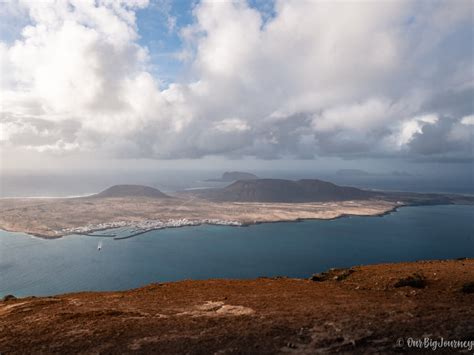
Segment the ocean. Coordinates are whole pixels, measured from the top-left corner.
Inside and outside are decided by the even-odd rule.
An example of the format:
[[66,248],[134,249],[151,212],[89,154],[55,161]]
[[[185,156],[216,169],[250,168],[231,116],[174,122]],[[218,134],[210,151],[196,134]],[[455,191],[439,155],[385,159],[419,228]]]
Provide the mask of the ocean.
[[115,240],[111,238],[74,235],[52,240],[41,239],[21,233],[0,231],[0,295],[13,294],[18,297],[52,295],[66,292],[120,290],[143,286],[150,283],[194,279],[227,278],[246,278],[282,276],[304,278],[333,267],[348,267],[353,265],[465,257],[474,257],[474,206],[430,206],[404,207],[393,213],[380,217],[346,217],[333,220],[315,220],[299,222],[262,224],[243,227],[211,226],[207,225],[152,231],[130,239]]

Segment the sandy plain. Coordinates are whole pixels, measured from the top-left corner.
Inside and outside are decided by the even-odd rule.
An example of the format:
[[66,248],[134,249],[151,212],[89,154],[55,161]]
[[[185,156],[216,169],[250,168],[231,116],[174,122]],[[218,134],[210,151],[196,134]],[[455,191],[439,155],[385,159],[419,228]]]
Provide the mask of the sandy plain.
[[112,198],[10,198],[0,199],[0,229],[25,233],[48,238],[55,238],[70,234],[72,229],[83,228],[84,233],[104,229],[106,225],[123,224],[132,227],[148,220],[165,222],[174,221],[173,226],[207,223],[214,224],[230,224],[247,225],[256,223],[290,221],[306,219],[332,219],[348,215],[370,216],[385,214],[404,204],[396,201],[369,200],[305,203],[261,203],[213,202],[190,196],[161,199],[142,197]]

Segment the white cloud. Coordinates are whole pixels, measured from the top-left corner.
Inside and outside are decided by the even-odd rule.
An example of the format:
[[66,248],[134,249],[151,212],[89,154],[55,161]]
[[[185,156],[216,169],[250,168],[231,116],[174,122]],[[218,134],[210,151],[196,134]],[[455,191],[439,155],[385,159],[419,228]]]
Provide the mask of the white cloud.
[[227,133],[236,132],[241,132],[248,131],[250,128],[248,124],[244,121],[240,119],[236,118],[232,118],[228,119],[225,119],[221,121],[214,124],[214,128],[218,130],[219,131]]
[[329,132],[343,129],[358,130],[364,131],[371,128],[385,125],[389,119],[393,118],[391,103],[385,99],[371,98],[364,102],[350,105],[341,105],[323,111],[321,115],[316,115],[313,121],[313,127],[318,132]]
[[[454,90],[471,90],[474,86],[472,71],[465,70],[467,64],[474,68],[466,34],[472,23],[469,0],[451,3],[403,2],[319,2],[293,0],[275,2],[275,17],[267,18],[244,2],[202,2],[194,8],[195,23],[180,31],[184,42],[182,56],[189,65],[189,79],[160,88],[160,79],[151,75],[148,49],[139,45],[135,12],[149,3],[141,0],[108,0],[98,1],[67,0],[58,2],[21,2],[16,5],[30,16],[18,41],[0,44],[2,115],[2,141],[5,146],[24,146],[43,151],[91,150],[116,156],[166,158],[195,158],[207,155],[239,156],[246,155],[268,158],[283,156],[308,157],[319,154],[397,154],[410,150],[429,127],[446,130],[444,137],[461,137],[456,127],[472,124],[472,111],[458,113],[460,105],[447,102],[441,113],[430,107],[436,96]],[[45,140],[34,144],[27,143],[27,138],[43,135]],[[170,29],[174,30],[175,20],[167,11]],[[452,49],[458,36],[461,46]],[[38,128],[48,126],[48,135]],[[465,146],[456,146],[463,155]]]
[[406,147],[414,138],[416,134],[422,134],[424,125],[429,124],[434,124],[438,121],[438,117],[432,114],[424,115],[412,118],[403,122],[398,133],[395,137],[395,146],[399,149]]
[[474,125],[474,115],[470,115],[463,117],[461,120],[461,124],[466,125]]

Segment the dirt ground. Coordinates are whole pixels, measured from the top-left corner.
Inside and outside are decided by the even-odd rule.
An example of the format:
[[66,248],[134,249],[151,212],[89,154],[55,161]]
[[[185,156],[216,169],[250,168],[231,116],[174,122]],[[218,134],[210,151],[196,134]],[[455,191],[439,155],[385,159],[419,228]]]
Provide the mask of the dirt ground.
[[[335,271],[314,278],[321,281],[283,278],[262,278],[251,280],[224,280],[186,281],[151,285],[138,289],[121,292],[85,292],[50,297],[14,299],[0,302],[0,352],[4,354],[25,353],[86,353],[115,354],[119,353],[254,354],[294,353],[299,354],[328,353],[396,353],[416,350],[430,352],[430,349],[409,348],[410,339],[424,339],[474,341],[474,294],[470,283],[474,282],[474,259],[464,259],[364,266],[341,271]],[[423,281],[407,286],[395,287],[408,277]],[[453,352],[461,349],[443,348],[442,352]]]

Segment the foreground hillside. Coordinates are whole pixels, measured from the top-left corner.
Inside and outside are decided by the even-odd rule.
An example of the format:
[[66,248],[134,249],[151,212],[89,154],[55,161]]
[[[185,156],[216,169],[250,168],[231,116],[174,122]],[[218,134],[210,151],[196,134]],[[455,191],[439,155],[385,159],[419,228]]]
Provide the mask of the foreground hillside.
[[[0,351],[7,353],[185,353],[287,353],[344,352],[348,353],[377,352],[386,353],[408,350],[408,338],[422,338],[458,340],[474,340],[474,296],[473,292],[474,270],[474,259],[466,259],[366,266],[320,275],[311,280],[279,278],[263,278],[252,280],[225,280],[187,281],[152,285],[139,289],[122,292],[93,293],[89,292],[70,294],[52,297],[16,299],[0,302]],[[414,275],[414,279],[403,282]]]

